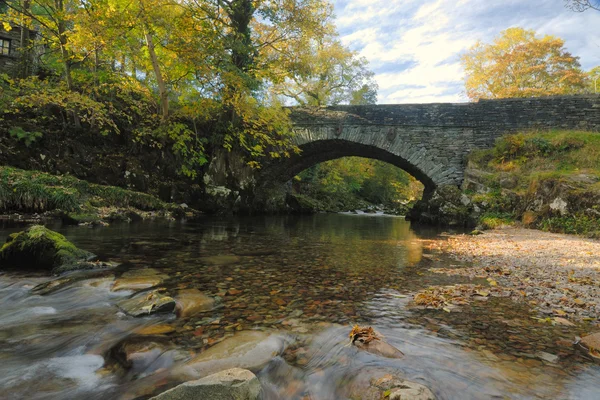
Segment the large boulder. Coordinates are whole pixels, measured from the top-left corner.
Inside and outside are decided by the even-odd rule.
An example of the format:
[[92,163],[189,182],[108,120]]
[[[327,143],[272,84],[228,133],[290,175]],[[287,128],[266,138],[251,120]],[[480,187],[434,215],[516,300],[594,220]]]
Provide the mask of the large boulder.
[[433,225],[448,226],[476,226],[476,216],[474,213],[474,208],[469,197],[462,193],[460,189],[456,186],[448,185],[442,185],[437,188],[429,198],[425,198],[417,202],[407,215],[406,219],[412,221]]
[[225,370],[198,380],[186,382],[154,397],[150,400],[247,400],[255,400],[259,398],[261,391],[261,385],[258,379],[251,371],[239,368],[232,368],[234,369]]
[[0,249],[0,265],[4,268],[10,268],[44,270],[51,270],[55,272],[63,272],[72,270],[93,268],[93,263],[87,262],[94,257],[92,253],[79,249],[62,235],[40,225],[34,225],[24,231],[11,234],[4,245]]

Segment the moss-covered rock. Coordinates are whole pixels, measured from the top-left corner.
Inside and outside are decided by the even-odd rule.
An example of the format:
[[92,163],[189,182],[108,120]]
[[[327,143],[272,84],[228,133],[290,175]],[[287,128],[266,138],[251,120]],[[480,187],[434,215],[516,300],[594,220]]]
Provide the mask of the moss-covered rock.
[[35,225],[21,232],[11,234],[4,245],[0,249],[0,265],[4,268],[33,269],[40,270],[70,270],[77,269],[77,265],[84,263],[95,256],[91,253],[80,249],[70,242],[62,235],[40,225]]
[[458,187],[450,185],[444,185],[437,188],[430,198],[418,201],[406,216],[407,220],[433,225],[446,226],[464,226],[468,227],[476,225],[476,213],[470,198],[462,192]]

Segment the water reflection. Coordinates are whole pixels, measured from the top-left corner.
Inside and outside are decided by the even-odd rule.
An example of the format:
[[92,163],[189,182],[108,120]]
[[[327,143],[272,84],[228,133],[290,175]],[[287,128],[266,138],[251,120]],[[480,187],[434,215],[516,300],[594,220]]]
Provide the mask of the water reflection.
[[[529,318],[530,308],[498,298],[468,306],[460,313],[415,309],[409,305],[411,293],[431,285],[464,282],[465,278],[428,273],[431,266],[447,266],[450,260],[424,257],[422,238],[432,232],[415,233],[404,219],[384,216],[320,215],[309,217],[293,217],[206,219],[199,223],[150,223],[114,225],[98,229],[52,225],[80,247],[122,264],[113,274],[80,281],[47,296],[32,295],[31,288],[49,278],[40,274],[24,276],[14,273],[0,275],[0,385],[11,398],[137,398],[174,383],[163,372],[236,332],[253,329],[287,332],[292,351],[274,359],[258,373],[268,398],[299,399],[307,395],[314,399],[348,398],[368,385],[371,375],[389,370],[429,386],[440,399],[535,398],[590,398],[599,388],[600,371],[575,355],[567,343],[581,328],[545,326]],[[110,290],[123,273],[151,267],[165,277],[158,286],[174,297],[183,290],[196,290],[217,300],[216,308],[180,318],[165,315],[135,319],[120,312],[115,303],[134,292]],[[372,324],[407,355],[403,360],[387,360],[345,346],[350,324]],[[148,340],[138,336],[139,328],[155,324],[168,325],[168,334],[151,336],[160,346],[151,349],[127,373],[117,369],[115,360],[105,361],[117,344],[133,342],[133,347]],[[4,226],[0,231],[1,238],[23,226]],[[558,357],[551,362],[544,359],[548,355]]]

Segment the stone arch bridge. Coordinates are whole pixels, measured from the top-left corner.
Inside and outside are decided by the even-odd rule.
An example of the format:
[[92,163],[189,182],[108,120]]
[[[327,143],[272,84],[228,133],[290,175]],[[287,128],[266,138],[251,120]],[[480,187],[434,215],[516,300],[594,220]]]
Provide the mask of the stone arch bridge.
[[600,95],[551,97],[491,100],[484,100],[474,103],[341,106],[314,108],[291,108],[291,116],[295,133],[295,141],[301,150],[301,154],[265,165],[258,178],[259,185],[283,184],[308,167],[321,162],[346,156],[358,156],[382,160],[398,166],[411,174],[425,185],[426,195],[440,185],[458,185],[462,183],[467,153],[475,149],[490,148],[499,136],[520,131],[543,129],[575,129],[600,131]]

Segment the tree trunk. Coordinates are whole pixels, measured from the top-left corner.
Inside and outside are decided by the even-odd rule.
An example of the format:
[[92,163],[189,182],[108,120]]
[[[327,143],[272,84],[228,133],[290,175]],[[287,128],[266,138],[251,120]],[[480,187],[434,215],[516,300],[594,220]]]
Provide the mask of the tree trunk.
[[169,105],[168,94],[166,84],[163,77],[155,50],[152,35],[148,31],[146,26],[145,33],[145,38],[148,51],[153,69],[156,79],[159,90],[160,101],[163,120],[167,118],[169,113]]
[[227,9],[228,14],[231,20],[231,24],[234,32],[233,42],[231,47],[233,63],[241,72],[248,73],[254,63],[255,56],[251,36],[250,23],[253,17],[255,10],[252,0],[233,0]]
[[100,65],[100,53],[97,47],[94,50],[94,72],[93,70],[94,76],[94,81],[95,85],[99,85],[99,76],[98,76]]
[[[25,78],[29,76],[32,72],[31,67],[31,58],[29,46],[30,44],[30,31],[28,27],[28,24],[23,21],[21,25],[20,48],[20,65],[21,63],[19,74],[20,78]],[[23,4],[22,6],[25,13],[29,13],[30,7],[30,0],[23,0]]]
[[[66,23],[62,18],[58,20],[57,26],[59,42],[62,60],[63,62],[66,83],[69,90],[73,90],[73,83],[71,73],[71,65],[70,54],[66,46],[67,44]],[[55,0],[55,5],[56,9],[62,11],[60,12],[65,12],[63,0]]]

